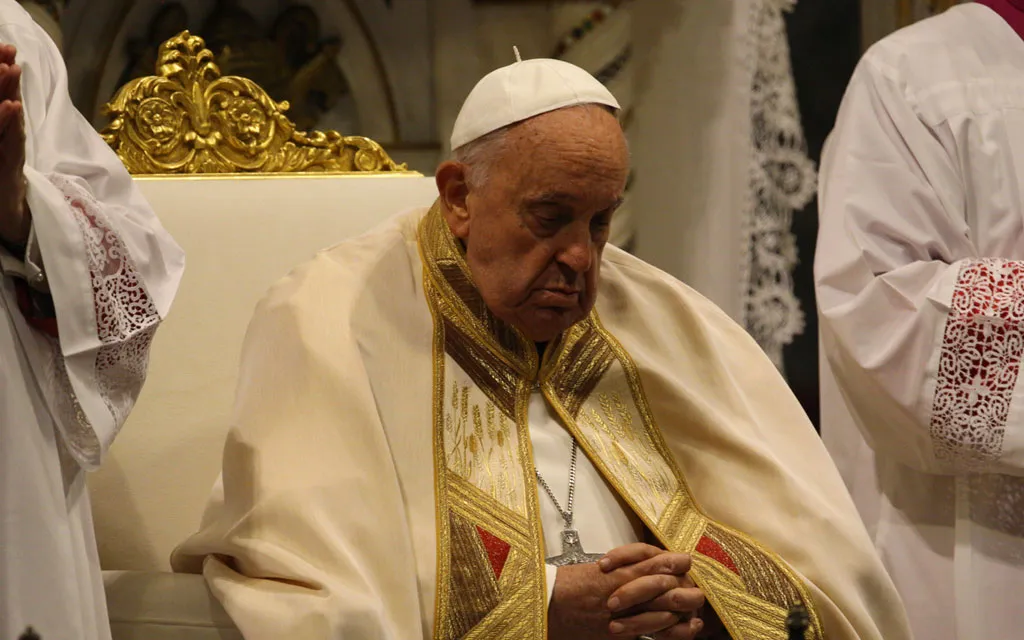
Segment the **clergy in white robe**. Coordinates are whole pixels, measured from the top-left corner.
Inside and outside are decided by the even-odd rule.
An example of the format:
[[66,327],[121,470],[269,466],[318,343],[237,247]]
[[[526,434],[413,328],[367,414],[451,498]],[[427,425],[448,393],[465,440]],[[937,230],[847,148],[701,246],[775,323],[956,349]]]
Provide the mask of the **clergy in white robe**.
[[823,350],[822,383],[822,435],[907,606],[916,637],[932,639],[1017,638],[1024,633],[1024,460],[1024,389],[1019,376],[1024,344],[1024,60],[1024,1],[995,0],[959,6],[890,36],[867,51],[851,81],[823,159],[820,188],[820,231],[815,268]]
[[[808,639],[909,639],[903,609],[824,447],[775,368],[748,335],[713,305],[668,275],[604,243],[628,173],[628,156],[612,96],[582,70],[558,61],[528,60],[488,75],[469,97],[452,138],[456,159],[438,168],[438,202],[394,218],[368,234],[325,251],[275,286],[256,311],[244,347],[235,417],[224,452],[223,473],[198,531],[176,551],[171,563],[179,571],[200,572],[248,640],[286,638],[347,640],[637,638],[633,617],[670,613],[668,624],[641,632],[660,640],[685,638],[786,639],[786,614],[800,601],[809,609]],[[707,600],[701,608],[676,574],[630,578],[644,563],[605,567],[594,560],[624,557],[624,549],[666,550],[662,557],[688,556],[689,575]],[[643,580],[658,587],[632,617],[620,595]],[[565,553],[593,553],[582,565],[558,566]],[[584,606],[572,598],[583,591],[592,596]]]
[[15,640],[30,625],[46,640],[99,640],[111,637],[83,472],[98,466],[139,393],[145,374],[149,344],[176,291],[183,267],[183,253],[164,231],[117,158],[71,104],[63,62],[52,41],[13,0],[0,0],[0,229],[15,218],[25,237],[1,236],[0,266],[3,270],[0,325],[0,638]]

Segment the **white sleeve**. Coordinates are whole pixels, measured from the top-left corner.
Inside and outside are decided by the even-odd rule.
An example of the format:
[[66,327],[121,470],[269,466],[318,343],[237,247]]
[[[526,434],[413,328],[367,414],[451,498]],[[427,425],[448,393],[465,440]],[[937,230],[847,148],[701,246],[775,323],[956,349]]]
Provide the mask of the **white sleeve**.
[[150,341],[159,322],[166,316],[185,265],[182,251],[166,233],[117,157],[71,103],[63,60],[50,39],[36,24],[0,24],[0,40],[14,43],[18,49],[17,60],[23,70],[22,95],[26,116],[26,177],[28,184],[28,201],[56,315],[59,341],[35,331],[18,331],[55,420],[71,453],[84,468],[96,468],[133,405],[145,377]]
[[1024,475],[1024,425],[1018,375],[1024,344],[1024,263],[980,256],[967,223],[966,191],[953,133],[946,121],[926,123],[912,105],[913,95],[892,71],[872,62],[869,54],[854,74],[823,160],[820,185],[820,231],[814,269],[824,351],[854,418],[873,448],[918,470],[931,473],[992,472]]

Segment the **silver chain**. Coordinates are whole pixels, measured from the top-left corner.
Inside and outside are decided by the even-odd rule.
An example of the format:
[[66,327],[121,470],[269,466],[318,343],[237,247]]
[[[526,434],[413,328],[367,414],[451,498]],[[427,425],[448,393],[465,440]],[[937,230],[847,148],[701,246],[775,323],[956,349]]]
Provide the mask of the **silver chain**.
[[566,529],[572,529],[573,523],[573,508],[578,450],[578,445],[576,440],[572,437],[571,460],[569,472],[569,479],[567,505],[567,509],[563,510],[553,492],[538,470],[535,469],[536,476],[538,481],[553,503],[556,509],[562,516],[566,524]]

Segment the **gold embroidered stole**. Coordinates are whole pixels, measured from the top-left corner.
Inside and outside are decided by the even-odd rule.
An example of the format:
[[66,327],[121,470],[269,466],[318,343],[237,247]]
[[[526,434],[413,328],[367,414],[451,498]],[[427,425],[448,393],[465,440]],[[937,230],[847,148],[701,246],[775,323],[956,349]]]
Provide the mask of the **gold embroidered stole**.
[[533,343],[490,313],[473,283],[467,266],[437,203],[419,226],[419,240],[426,296],[434,319],[433,433],[438,537],[435,639],[541,639],[547,637],[545,556],[527,415],[528,400],[535,384],[606,480],[667,549],[693,555],[692,577],[705,593],[734,640],[786,640],[785,620],[790,607],[799,601],[808,605],[812,624],[808,638],[822,640],[821,624],[803,583],[781,558],[740,532],[712,521],[699,509],[650,412],[635,364],[618,342],[603,328],[595,311],[550,345],[540,363]]

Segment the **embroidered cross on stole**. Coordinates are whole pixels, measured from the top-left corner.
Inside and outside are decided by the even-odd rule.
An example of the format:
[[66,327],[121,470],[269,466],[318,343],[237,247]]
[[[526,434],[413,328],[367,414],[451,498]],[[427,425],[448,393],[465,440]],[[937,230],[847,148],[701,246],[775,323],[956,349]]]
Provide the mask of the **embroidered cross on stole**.
[[[786,617],[793,604],[812,602],[804,585],[783,560],[742,533],[712,521],[700,511],[648,408],[636,366],[621,346],[602,326],[595,312],[550,344],[540,363],[534,345],[490,313],[472,282],[460,249],[436,204],[420,225],[419,235],[425,290],[434,320],[434,450],[438,539],[437,595],[434,637],[438,640],[465,638],[522,640],[546,638],[546,590],[543,541],[527,417],[528,400],[535,384],[606,480],[668,549],[693,555],[692,577],[705,593],[734,640],[786,640]],[[824,638],[817,614],[810,607],[808,639]]]

